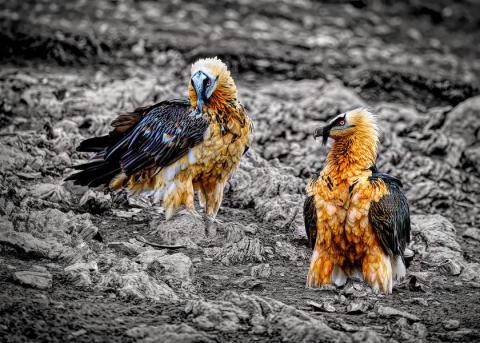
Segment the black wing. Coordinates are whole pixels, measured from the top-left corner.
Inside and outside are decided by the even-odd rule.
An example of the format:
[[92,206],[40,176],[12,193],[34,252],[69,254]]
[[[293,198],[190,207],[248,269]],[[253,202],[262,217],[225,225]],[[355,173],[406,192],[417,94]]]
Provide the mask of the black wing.
[[401,184],[399,180],[386,174],[379,173],[376,169],[370,178],[371,183],[381,179],[386,185],[390,193],[386,195],[377,202],[372,202],[369,211],[369,221],[377,236],[385,252],[391,256],[400,256],[404,259],[404,253],[406,246],[410,241],[410,219],[409,206],[406,198],[401,188]]
[[314,202],[314,196],[310,196],[305,199],[304,206],[304,218],[305,228],[309,243],[310,247],[313,249],[315,245],[317,232],[317,217],[316,208]]
[[150,107],[141,108],[132,113],[140,113],[136,116],[128,115],[119,116],[112,124],[116,129],[107,136],[92,138],[81,143],[77,151],[96,151],[95,161],[74,167],[82,171],[71,176],[66,180],[74,180],[76,184],[95,186],[103,184],[108,184],[115,175],[122,171],[128,176],[132,175],[147,168],[156,167],[163,168],[176,161],[188,153],[188,150],[203,141],[205,133],[208,127],[208,121],[191,108],[189,100],[176,100],[164,101]]

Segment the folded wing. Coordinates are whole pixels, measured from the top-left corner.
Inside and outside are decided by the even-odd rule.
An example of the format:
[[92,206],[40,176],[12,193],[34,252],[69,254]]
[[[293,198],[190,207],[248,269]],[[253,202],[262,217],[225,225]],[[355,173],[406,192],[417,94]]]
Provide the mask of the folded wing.
[[401,185],[400,181],[386,174],[374,172],[370,178],[372,181],[381,180],[386,184],[389,193],[384,196],[377,202],[372,202],[369,211],[369,221],[377,237],[385,252],[391,256],[399,256],[404,260],[404,253],[406,246],[410,241],[410,219],[408,202],[404,194],[401,189]]
[[75,184],[86,185],[93,187],[109,183],[117,174],[122,173],[128,176],[151,169],[159,170],[173,163],[188,153],[189,149],[202,142],[208,127],[208,121],[191,108],[189,100],[176,100],[164,101],[152,106],[140,108],[131,113],[123,114],[112,122],[114,130],[105,136],[92,138],[82,142],[77,149],[78,151],[97,152],[91,162],[73,167],[82,171],[70,176],[67,180],[74,180]]

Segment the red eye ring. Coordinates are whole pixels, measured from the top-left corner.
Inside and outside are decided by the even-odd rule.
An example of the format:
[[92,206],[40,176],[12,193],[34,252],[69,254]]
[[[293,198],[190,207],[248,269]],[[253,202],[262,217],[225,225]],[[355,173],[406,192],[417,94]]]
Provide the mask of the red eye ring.
[[211,85],[211,81],[209,78],[206,83],[207,86],[210,86]]
[[346,121],[342,120],[338,123],[343,126],[345,123],[345,122]]

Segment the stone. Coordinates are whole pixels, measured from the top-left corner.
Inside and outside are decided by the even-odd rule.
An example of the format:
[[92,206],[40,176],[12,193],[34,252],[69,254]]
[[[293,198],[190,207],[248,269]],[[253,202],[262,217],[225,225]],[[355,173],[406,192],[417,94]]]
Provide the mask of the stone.
[[244,237],[242,240],[236,243],[229,243],[223,247],[205,248],[204,251],[207,256],[212,257],[225,265],[238,264],[248,262],[263,262],[265,253],[263,245],[259,239],[257,238]]
[[477,241],[480,241],[480,230],[477,228],[470,227],[465,230],[462,235],[463,237],[470,238]]
[[461,265],[457,262],[453,260],[449,259],[447,259],[444,263],[439,266],[439,270],[443,272],[443,273],[447,275],[458,276],[462,272],[463,266]]
[[363,301],[352,301],[347,305],[346,312],[349,314],[358,314],[365,313],[368,309],[368,303],[367,303]]
[[307,304],[308,304],[318,311],[327,312],[331,313],[336,312],[336,309],[331,303],[327,302],[319,303],[312,301],[308,301]]
[[168,285],[161,281],[152,279],[145,271],[133,272],[123,274],[110,270],[107,274],[103,275],[101,280],[98,286],[116,289],[119,295],[125,297],[130,297],[142,299],[150,299],[162,302],[174,302],[178,300],[178,297],[172,289]]
[[443,323],[444,328],[447,330],[455,330],[459,328],[460,326],[460,321],[458,320],[452,319],[448,319],[450,320],[445,320]]
[[480,264],[478,263],[466,263],[462,273],[460,276],[463,281],[474,282],[480,282]]
[[60,184],[39,183],[34,186],[31,190],[31,195],[34,197],[51,201],[55,202],[59,202],[70,203],[71,199],[71,194]]
[[211,343],[216,342],[215,337],[212,336],[206,333],[201,332],[193,327],[185,323],[179,324],[164,324],[157,326],[140,326],[134,327],[126,331],[126,335],[137,340],[137,342],[146,343],[162,342],[169,343]]
[[29,271],[18,271],[13,274],[13,278],[18,282],[23,285],[35,288],[42,289],[48,289],[52,287],[52,276],[49,272]]
[[105,194],[102,192],[100,192],[89,189],[83,194],[78,204],[80,207],[86,210],[91,213],[102,213],[112,208],[112,198],[110,194]]
[[184,245],[192,249],[198,248],[198,243],[205,238],[206,227],[204,221],[196,217],[184,212],[180,212],[168,221],[155,219],[150,222],[150,230],[152,230],[151,234],[157,237],[156,240],[162,242],[162,244],[175,245]]
[[424,341],[428,333],[428,332],[424,324],[416,322],[409,326],[408,320],[404,317],[400,317],[392,326],[392,331],[396,333],[402,340],[414,342],[415,341]]
[[476,135],[480,127],[480,123],[478,121],[478,114],[480,110],[480,96],[474,96],[460,103],[451,111],[447,115],[444,125],[442,129],[451,136],[458,137],[464,139],[468,146],[469,145],[475,143],[478,138]]
[[386,318],[395,317],[402,317],[414,322],[420,321],[420,320],[417,316],[404,311],[398,310],[394,308],[388,306],[384,306],[380,305],[377,309],[377,313],[382,317]]
[[283,342],[316,342],[320,341],[339,342],[348,342],[349,340],[346,334],[331,328],[321,319],[312,317],[307,313],[296,309],[279,301],[254,295],[241,294],[231,291],[223,293],[216,301],[192,300],[187,303],[185,310],[188,319],[194,322],[196,327],[206,330],[215,329],[221,332],[232,334],[240,331],[244,332],[250,330],[255,333],[262,334],[277,332]]
[[31,211],[26,218],[22,214],[18,214],[17,220],[16,230],[21,231],[25,230],[35,235],[36,237],[44,239],[54,239],[62,243],[71,243],[75,236],[84,240],[88,240],[95,236],[98,231],[97,227],[92,223],[90,215],[88,213],[75,215],[72,211],[65,213],[57,209],[48,209],[39,211]]
[[274,248],[275,250],[275,254],[276,254],[291,261],[295,261],[299,259],[303,260],[306,257],[304,251],[301,250],[296,248],[296,247],[291,244],[287,242],[277,241]]
[[59,243],[55,240],[43,240],[36,238],[29,233],[25,232],[19,232],[11,230],[6,231],[0,231],[0,244],[6,245],[12,247],[18,251],[25,254],[45,258],[56,259],[73,254],[73,250]]
[[413,248],[422,260],[437,265],[443,264],[447,259],[458,265],[462,265],[464,262],[462,249],[456,239],[456,230],[452,223],[447,219],[439,215],[412,215],[412,234],[417,237]]
[[152,275],[154,275],[157,280],[164,280],[171,286],[177,285],[177,281],[181,284],[188,283],[188,284],[192,283],[194,271],[193,264],[188,256],[182,253],[176,253],[174,254],[161,256],[154,259],[147,265],[147,271]]
[[263,263],[251,267],[250,274],[252,277],[267,278],[271,276],[272,270],[271,266],[267,263]]
[[68,280],[74,285],[78,287],[87,287],[92,285],[91,272],[95,273],[98,272],[98,266],[96,261],[91,261],[87,263],[79,262],[65,267],[64,271],[66,275]]
[[239,330],[244,326],[243,322],[247,322],[250,316],[248,312],[231,304],[227,301],[217,301],[213,302],[199,301],[192,301],[186,304],[185,312],[188,316],[192,317],[192,321],[199,327],[205,330],[215,329],[221,332],[235,332]]

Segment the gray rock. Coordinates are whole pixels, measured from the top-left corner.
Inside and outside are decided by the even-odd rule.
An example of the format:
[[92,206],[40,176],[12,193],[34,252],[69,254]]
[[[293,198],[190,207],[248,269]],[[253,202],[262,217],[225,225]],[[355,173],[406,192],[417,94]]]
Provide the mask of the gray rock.
[[157,280],[164,280],[171,286],[176,285],[179,281],[180,285],[186,283],[191,283],[193,280],[194,271],[193,264],[188,256],[187,256],[182,253],[176,253],[169,255],[165,255],[155,258],[147,267],[147,271],[152,275],[154,275]]
[[466,100],[457,105],[452,111],[448,113],[443,128],[443,130],[451,136],[458,137],[464,139],[468,146],[469,145],[475,143],[478,138],[476,135],[480,126],[478,119],[478,114],[480,110],[480,95]]
[[327,302],[318,303],[313,301],[308,301],[307,304],[313,307],[315,310],[324,312],[328,312],[333,313],[331,312],[336,312],[336,309],[331,303]]
[[480,241],[480,230],[477,228],[470,227],[472,228],[467,228],[462,235],[464,237],[470,238],[476,240],[476,241]]
[[189,319],[199,327],[206,330],[213,329],[228,333],[234,333],[240,330],[250,330],[255,333],[262,334],[270,332],[278,332],[282,341],[295,342],[316,342],[320,341],[339,342],[350,342],[348,336],[341,332],[331,329],[323,320],[311,317],[308,313],[300,311],[277,300],[252,295],[240,294],[233,292],[226,292],[215,301],[192,300],[187,303],[185,311]]
[[457,262],[450,259],[449,259],[439,266],[440,271],[447,275],[458,276],[462,272],[463,268],[464,267]]
[[140,326],[132,328],[126,331],[126,335],[137,340],[138,342],[147,343],[159,342],[172,343],[211,343],[216,342],[215,338],[205,333],[201,332],[189,325],[184,323],[180,324],[165,324],[157,326]]
[[180,212],[168,221],[156,219],[151,221],[150,226],[151,233],[159,237],[156,239],[164,244],[173,245],[184,245],[190,248],[198,248],[198,243],[202,241],[205,237],[206,228],[203,220],[184,212]]
[[213,302],[199,301],[192,301],[186,304],[185,313],[190,316],[195,324],[199,327],[205,330],[215,329],[224,332],[236,332],[244,327],[244,322],[247,322],[250,316],[248,312],[231,304],[229,301],[217,301]]
[[267,263],[263,263],[265,264],[259,264],[251,267],[250,274],[252,277],[267,278],[271,276],[272,270],[271,266]]
[[56,209],[48,209],[40,211],[31,211],[26,218],[19,214],[15,219],[17,220],[15,229],[19,231],[27,231],[39,238],[46,239],[56,239],[62,243],[71,244],[73,239],[77,237],[84,240],[90,240],[98,231],[97,227],[92,224],[89,213],[77,215],[70,211],[66,213],[60,211]]
[[106,211],[112,207],[112,199],[110,194],[104,194],[103,192],[99,192],[89,189],[88,189],[81,198],[79,202],[79,206],[84,209],[90,212],[99,213]]
[[351,302],[347,305],[346,312],[350,314],[356,314],[365,313],[367,310],[368,312],[369,304],[364,301],[360,301],[356,300]]
[[377,309],[377,313],[382,317],[388,318],[393,317],[402,317],[414,322],[420,321],[420,320],[417,316],[404,311],[398,310],[394,308],[388,306],[384,306],[380,305]]
[[95,273],[98,272],[98,266],[96,261],[90,261],[92,262],[84,263],[80,262],[67,266],[64,270],[66,276],[69,281],[74,285],[78,287],[87,287],[92,285],[91,272]]
[[71,256],[74,252],[74,250],[59,243],[55,239],[43,240],[39,239],[26,232],[18,232],[10,230],[8,231],[0,231],[0,244],[9,246],[25,254],[46,258],[55,259],[67,256]]
[[445,320],[443,323],[444,328],[447,330],[455,330],[459,328],[460,326],[460,321],[458,320],[452,319],[448,319],[450,320]]
[[303,197],[304,181],[294,175],[294,169],[277,166],[274,169],[271,164],[256,153],[253,152],[241,160],[241,167],[232,177],[229,183],[231,194],[231,199],[235,207],[245,207],[253,205],[258,219],[264,222],[269,222],[276,226],[284,227],[292,221],[298,215],[299,207]]
[[204,251],[207,256],[210,256],[219,261],[225,265],[237,264],[247,262],[263,262],[265,253],[263,245],[258,238],[254,238],[244,237],[242,240],[236,243],[229,243],[223,247],[205,248]]
[[463,271],[460,277],[461,277],[462,280],[472,282],[480,282],[480,264],[478,263],[466,263]]
[[392,327],[393,332],[395,332],[402,340],[412,342],[420,341],[424,341],[428,333],[428,332],[424,324],[416,322],[409,326],[408,320],[403,317],[397,320]]
[[18,271],[13,274],[13,278],[18,282],[23,285],[35,288],[42,289],[48,289],[52,287],[52,276],[49,272],[43,271],[44,272],[34,271]]
[[177,301],[178,297],[172,289],[168,285],[161,281],[152,279],[145,271],[134,272],[123,274],[118,273],[114,271],[110,271],[105,275],[103,275],[99,287],[115,288],[120,296],[138,298],[142,299],[146,298],[163,302],[168,302]]
[[31,271],[41,272],[44,273],[48,272],[47,268],[43,266],[38,265],[34,265],[32,266],[31,267]]
[[464,262],[462,250],[459,244],[456,240],[456,230],[452,223],[444,217],[437,215],[414,215],[412,218],[412,234],[416,237],[413,249],[419,254],[421,259],[432,264],[441,265],[447,260],[457,265],[462,265]]
[[303,260],[306,259],[305,249],[301,250],[297,248],[291,244],[287,242],[277,241],[274,247],[275,251],[275,255],[276,254],[291,261],[295,261],[299,259]]
[[151,299],[163,302],[172,302],[178,300],[178,296],[163,280],[157,279],[151,276],[144,269],[147,267],[126,257],[120,258],[115,254],[106,254],[98,255],[98,264],[107,272],[98,274],[98,282],[95,287],[101,290],[106,289],[114,289],[120,296]]
[[51,201],[56,202],[60,202],[69,203],[71,200],[71,194],[60,184],[41,183],[35,185],[31,190],[31,195],[34,197]]

